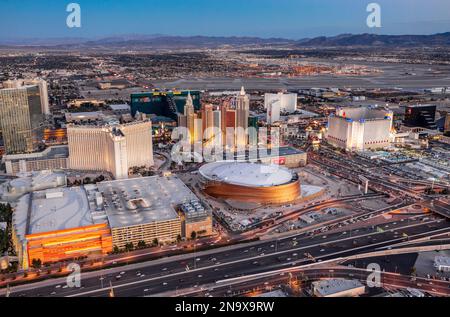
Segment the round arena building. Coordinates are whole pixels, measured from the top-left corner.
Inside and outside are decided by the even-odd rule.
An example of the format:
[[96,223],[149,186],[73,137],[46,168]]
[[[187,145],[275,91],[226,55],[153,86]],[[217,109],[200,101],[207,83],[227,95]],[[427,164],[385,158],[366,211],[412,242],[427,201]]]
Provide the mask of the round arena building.
[[245,162],[227,161],[204,164],[199,170],[206,193],[213,197],[240,201],[262,203],[271,203],[280,204],[290,202],[297,199],[301,196],[300,182],[297,174],[284,167],[277,165],[269,165]]

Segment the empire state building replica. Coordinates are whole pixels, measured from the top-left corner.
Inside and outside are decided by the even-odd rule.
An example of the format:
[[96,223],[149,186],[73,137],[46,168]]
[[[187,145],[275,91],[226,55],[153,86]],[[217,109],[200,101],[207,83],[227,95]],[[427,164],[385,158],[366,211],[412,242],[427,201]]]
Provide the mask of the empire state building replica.
[[243,86],[240,92],[236,99],[236,146],[238,151],[245,150],[248,143],[248,128],[249,108],[250,102],[249,97],[246,93]]

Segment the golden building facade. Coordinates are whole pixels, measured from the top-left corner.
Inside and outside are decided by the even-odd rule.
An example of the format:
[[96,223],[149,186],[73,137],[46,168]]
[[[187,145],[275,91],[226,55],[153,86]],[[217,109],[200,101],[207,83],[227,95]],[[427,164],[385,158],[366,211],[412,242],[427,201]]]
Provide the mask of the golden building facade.
[[248,143],[248,137],[247,133],[248,129],[248,124],[250,101],[249,97],[245,91],[243,86],[240,92],[236,99],[236,130],[235,134],[236,142],[236,146],[239,148],[245,148]]
[[29,153],[37,150],[38,146],[42,139],[44,122],[44,115],[42,111],[40,91],[38,86],[25,86],[18,88],[0,89],[0,125],[2,132],[6,153],[10,154]]
[[205,186],[205,192],[209,195],[217,198],[228,199],[239,201],[251,202],[269,204],[281,204],[291,202],[299,198],[301,195],[300,181],[297,179],[287,184],[268,187],[254,187],[244,186],[213,181],[207,182]]
[[69,153],[69,168],[73,169],[82,170],[108,171],[112,173],[116,179],[128,178],[128,170],[132,167],[146,166],[148,167],[153,166],[152,130],[150,121],[140,121],[131,123],[113,126],[85,126],[69,125],[67,131],[68,135]]

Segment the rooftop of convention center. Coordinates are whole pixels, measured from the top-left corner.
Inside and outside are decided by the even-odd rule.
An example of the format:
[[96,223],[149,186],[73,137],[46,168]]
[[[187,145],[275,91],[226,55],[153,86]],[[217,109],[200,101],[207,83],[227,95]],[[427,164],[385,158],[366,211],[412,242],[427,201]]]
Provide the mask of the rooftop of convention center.
[[149,223],[151,222],[172,220],[178,218],[178,215],[174,208],[177,205],[194,200],[198,200],[194,193],[176,176],[168,176],[164,177],[156,176],[152,176],[103,182],[96,185],[99,191],[103,196],[103,203],[111,228],[126,227]]

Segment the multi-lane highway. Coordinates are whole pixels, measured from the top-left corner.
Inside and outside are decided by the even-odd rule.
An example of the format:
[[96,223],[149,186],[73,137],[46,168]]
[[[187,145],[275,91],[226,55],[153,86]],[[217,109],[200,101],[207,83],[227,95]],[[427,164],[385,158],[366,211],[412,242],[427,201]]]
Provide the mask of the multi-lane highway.
[[[180,243],[175,246],[163,246],[159,248],[136,250],[123,254],[118,254],[110,255],[106,258],[90,259],[83,260],[77,263],[82,264],[83,270],[92,270],[101,267],[108,267],[115,264],[126,264],[151,260],[162,257],[180,254],[194,250],[193,244],[197,250],[213,246],[217,247],[235,244],[236,243],[254,240],[254,237],[259,236],[264,232],[271,229],[271,226],[260,229],[255,229],[240,235],[229,236],[228,239],[222,235],[202,239],[196,243],[188,242]],[[351,223],[362,221],[366,221],[376,216],[396,209],[407,205],[400,200],[398,204],[377,210],[363,212],[338,218],[311,226],[297,231],[300,233],[319,233],[324,232],[345,226]],[[52,277],[59,276],[65,273],[60,270],[68,265],[68,263],[59,263],[54,265],[47,267],[36,276],[37,272],[29,272],[25,278],[23,274],[14,274],[4,275],[4,279],[0,282],[0,286],[11,284],[15,285],[37,279],[41,280],[51,275]],[[306,212],[307,211],[320,209],[329,206],[334,205],[327,202],[322,202],[308,207],[303,210],[295,211],[296,215]],[[360,194],[341,198],[347,201],[359,200],[363,198]],[[373,198],[384,195],[375,194],[370,196]],[[286,221],[284,217],[281,221]]]
[[[208,296],[219,297],[238,295],[253,295],[276,288],[282,285],[291,285],[295,291],[296,286],[301,287],[304,282],[327,278],[333,278],[356,279],[365,284],[373,271],[365,269],[336,265],[324,265],[322,266],[313,266],[305,268],[294,269],[287,271],[276,270],[258,278],[259,277],[245,279],[225,280],[210,285],[206,288],[202,290],[194,289],[185,290],[184,293],[179,292],[179,296],[200,297]],[[381,287],[399,289],[417,289],[423,292],[439,296],[450,296],[450,282],[447,281],[416,277],[391,272],[379,271],[380,277],[379,284],[375,284],[376,287]],[[170,292],[165,295],[175,295]]]
[[[189,288],[198,288],[221,279],[235,277],[321,261],[370,251],[404,241],[412,240],[450,231],[445,220],[429,217],[416,217],[412,219],[386,222],[382,228],[375,226],[364,227],[352,230],[310,236],[304,233],[273,240],[260,241],[192,254],[188,254],[147,262],[82,274],[81,279],[81,288],[70,288],[65,285],[65,278],[44,281],[33,284],[14,287],[11,291],[10,296],[108,296],[110,289],[109,285],[113,286],[115,296],[142,296],[158,294]],[[1,289],[0,294],[6,292]]]

